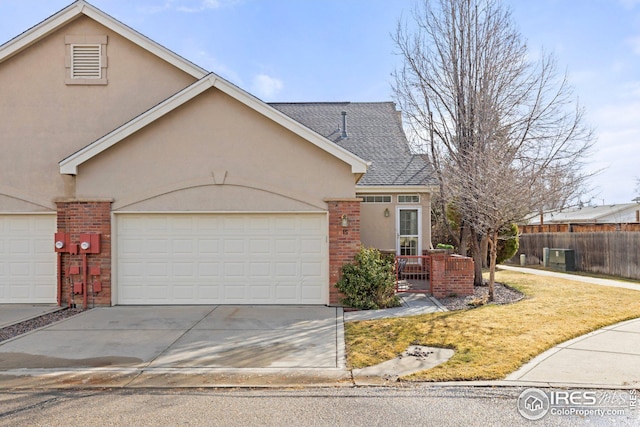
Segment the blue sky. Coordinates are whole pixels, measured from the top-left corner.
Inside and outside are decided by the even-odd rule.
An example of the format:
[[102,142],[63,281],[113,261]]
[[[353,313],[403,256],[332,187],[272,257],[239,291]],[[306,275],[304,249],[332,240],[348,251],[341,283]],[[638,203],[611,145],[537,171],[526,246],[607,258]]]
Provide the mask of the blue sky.
[[[197,64],[218,74],[266,101],[384,101],[392,99],[390,72],[400,64],[390,37],[399,18],[409,14],[416,0],[91,0],[92,4],[140,32]],[[561,71],[566,71],[578,97],[587,110],[586,121],[595,131],[597,140],[589,169],[606,169],[593,180],[593,203],[626,203],[636,196],[635,178],[640,176],[640,9],[640,0],[507,0],[515,22],[535,57],[541,48],[555,53]],[[71,0],[0,0],[0,44],[7,41],[71,3]]]

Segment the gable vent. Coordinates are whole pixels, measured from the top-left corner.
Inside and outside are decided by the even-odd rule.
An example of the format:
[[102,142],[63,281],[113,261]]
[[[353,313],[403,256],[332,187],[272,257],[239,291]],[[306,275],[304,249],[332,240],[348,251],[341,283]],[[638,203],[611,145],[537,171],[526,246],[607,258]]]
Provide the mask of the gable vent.
[[101,45],[97,44],[95,45],[71,45],[72,60],[71,78],[88,79],[101,79]]

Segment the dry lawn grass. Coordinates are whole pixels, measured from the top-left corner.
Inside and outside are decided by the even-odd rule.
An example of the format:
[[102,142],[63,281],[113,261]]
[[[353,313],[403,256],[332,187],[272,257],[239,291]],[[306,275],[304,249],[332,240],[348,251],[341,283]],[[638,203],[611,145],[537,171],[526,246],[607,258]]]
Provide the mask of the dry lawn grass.
[[406,379],[425,381],[484,380],[501,379],[537,355],[557,344],[605,326],[629,319],[640,317],[640,291],[592,285],[565,280],[506,271],[499,271],[495,280],[508,284],[524,293],[526,298],[514,304],[501,306],[490,305],[470,310],[430,314],[411,317],[357,322],[345,324],[345,333],[349,365],[353,368],[370,366],[396,357],[412,344],[455,349],[455,354],[448,362],[429,370],[412,375]]

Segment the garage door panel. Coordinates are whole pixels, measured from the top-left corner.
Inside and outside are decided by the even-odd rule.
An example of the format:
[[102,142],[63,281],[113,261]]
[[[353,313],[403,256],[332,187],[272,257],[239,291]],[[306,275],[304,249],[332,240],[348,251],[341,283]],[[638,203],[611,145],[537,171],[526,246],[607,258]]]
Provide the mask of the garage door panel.
[[194,252],[194,244],[193,240],[189,239],[177,239],[172,241],[172,252],[174,256],[180,256],[185,255],[189,257],[193,256]]
[[267,239],[251,239],[249,242],[249,251],[250,255],[263,255],[271,253],[272,250],[271,245],[271,240]]
[[204,278],[214,278],[219,276],[220,268],[219,263],[215,262],[202,262],[198,264],[198,276]]
[[242,283],[237,281],[229,280],[227,284],[224,285],[224,296],[225,300],[229,300],[232,303],[241,303],[246,302],[244,285]]
[[218,286],[213,286],[198,286],[198,300],[203,303],[208,304],[215,303],[220,300],[220,291]]
[[245,254],[245,244],[244,240],[240,239],[228,239],[230,238],[224,240],[224,252],[227,254]]
[[227,262],[223,264],[223,277],[231,279],[236,278],[243,278],[245,275],[244,263],[240,262]]
[[161,263],[151,262],[146,264],[146,272],[147,276],[154,277],[159,277],[161,278],[169,276],[169,272],[167,267],[168,267],[166,263]]
[[271,264],[267,262],[250,262],[250,279],[267,279],[271,277],[273,273],[272,271]]
[[308,254],[315,255],[320,254],[322,250],[322,239],[315,238],[317,239],[301,239],[301,253],[304,255]]
[[9,241],[10,248],[10,252],[14,254],[19,254],[23,255],[25,254],[29,254],[31,249],[31,241],[26,239],[13,239]]
[[220,252],[220,239],[204,239],[200,238],[202,239],[198,239],[198,252],[203,255],[210,254],[216,254]]
[[194,269],[192,263],[173,263],[173,269],[172,273],[173,277],[180,278],[184,277],[185,278],[192,278],[194,275]]
[[143,245],[144,241],[136,241],[135,247],[140,254],[144,248],[145,250],[151,253],[167,253],[169,249],[169,241],[166,239],[148,239],[146,245]]
[[298,292],[299,286],[294,283],[281,283],[276,286],[276,295],[277,299],[285,302],[288,301],[294,301],[298,300]]
[[313,286],[303,286],[301,287],[302,297],[304,299],[316,299],[321,297],[320,292],[320,291],[317,287]]
[[276,249],[275,250],[277,255],[295,255],[297,252],[297,239],[276,239],[275,245]]
[[[328,287],[328,262],[326,214],[118,214],[117,219],[118,304],[125,304],[248,304],[326,304]],[[159,286],[168,289],[160,294],[149,282],[159,278],[166,271],[166,279]],[[133,293],[126,290],[131,285],[137,290]],[[167,247],[158,241],[169,242]],[[144,296],[153,291],[154,296]],[[308,289],[302,290],[303,282]],[[144,224],[149,217],[149,225]]]

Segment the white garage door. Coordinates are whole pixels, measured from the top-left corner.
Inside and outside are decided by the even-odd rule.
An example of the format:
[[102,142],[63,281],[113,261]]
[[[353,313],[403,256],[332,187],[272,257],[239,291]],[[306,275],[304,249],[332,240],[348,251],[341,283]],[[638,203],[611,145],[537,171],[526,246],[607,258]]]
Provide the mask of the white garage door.
[[57,299],[56,264],[56,255],[53,244],[53,238],[56,227],[56,215],[42,215],[26,214],[24,215],[0,215],[0,303],[55,303]]
[[327,221],[326,214],[117,214],[117,304],[326,304],[328,300],[328,272]]

